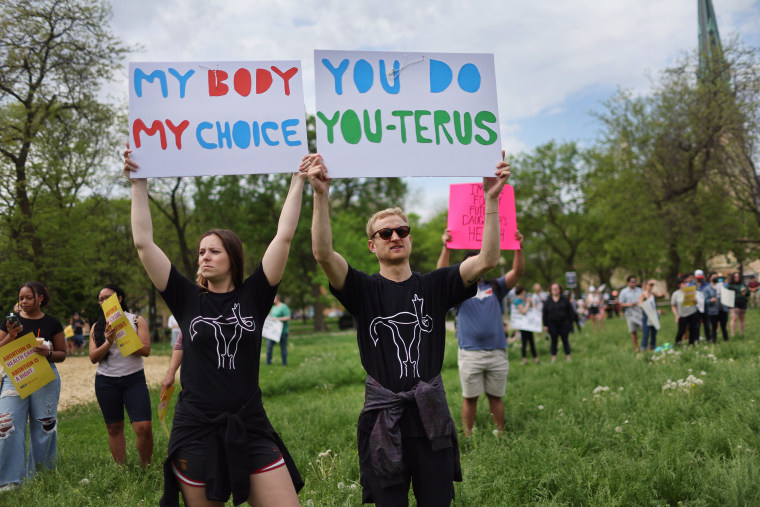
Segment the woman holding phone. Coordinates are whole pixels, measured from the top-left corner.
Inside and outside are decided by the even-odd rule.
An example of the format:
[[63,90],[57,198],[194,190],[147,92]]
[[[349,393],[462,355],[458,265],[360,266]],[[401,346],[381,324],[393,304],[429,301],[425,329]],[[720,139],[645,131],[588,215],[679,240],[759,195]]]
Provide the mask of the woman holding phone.
[[[33,332],[39,344],[32,350],[40,359],[48,361],[55,375],[55,379],[22,400],[9,377],[0,368],[0,490],[19,486],[26,477],[32,477],[38,463],[50,469],[55,466],[57,451],[57,411],[61,385],[59,376],[54,363],[63,362],[66,357],[66,343],[62,323],[41,310],[50,303],[50,294],[41,282],[31,281],[23,284],[18,291],[18,305],[20,310],[15,319],[4,319],[0,324],[0,347]],[[26,445],[27,423],[29,427],[29,449],[27,457]]]

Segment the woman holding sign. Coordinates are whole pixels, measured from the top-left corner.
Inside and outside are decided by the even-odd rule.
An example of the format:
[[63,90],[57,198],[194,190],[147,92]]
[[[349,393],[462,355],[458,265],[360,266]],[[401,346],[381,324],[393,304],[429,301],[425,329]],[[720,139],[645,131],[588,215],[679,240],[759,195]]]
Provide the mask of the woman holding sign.
[[[183,388],[176,406],[167,459],[164,465],[164,494],[160,505],[177,505],[177,485],[181,491],[187,505],[220,505],[232,495],[236,505],[248,500],[251,505],[274,506],[300,506],[297,494],[303,482],[287,450],[267,418],[258,381],[263,322],[268,314],[283,273],[300,213],[305,173],[296,173],[293,178],[279,218],[277,232],[252,275],[244,279],[244,255],[241,240],[230,230],[212,229],[201,237],[198,244],[198,271],[196,283],[183,276],[154,242],[146,179],[132,179],[132,229],[134,242],[144,268],[178,322],[183,336],[183,351],[180,378]],[[131,150],[127,146],[124,171],[131,178],[139,176],[138,165],[130,159]]]
[[[143,357],[150,355],[150,338],[147,324],[143,318],[128,312],[124,305],[125,292],[116,285],[106,285],[98,292],[98,303],[101,308],[98,318],[90,333],[89,356],[93,364],[98,364],[95,380],[95,393],[107,427],[109,445],[113,458],[119,464],[123,464],[126,457],[126,444],[124,432],[124,411],[125,407],[136,436],[136,444],[142,468],[149,465],[153,451],[153,442],[150,398],[144,372]],[[115,330],[108,324],[102,306],[114,294],[143,346],[143,347],[124,357],[115,342],[116,338]]]
[[[0,374],[0,490],[20,485],[25,476],[32,476],[37,465],[41,463],[48,468],[55,466],[57,451],[57,408],[61,385],[59,376],[53,363],[65,361],[66,355],[66,343],[62,323],[41,311],[50,302],[50,295],[42,283],[34,281],[23,284],[18,291],[18,296],[20,311],[13,321],[4,319],[0,324],[0,348],[31,333],[37,338],[38,345],[32,349],[36,360],[48,360],[56,378],[22,399],[18,391],[3,369]],[[26,445],[26,430],[27,420],[29,425],[29,454],[27,460]]]

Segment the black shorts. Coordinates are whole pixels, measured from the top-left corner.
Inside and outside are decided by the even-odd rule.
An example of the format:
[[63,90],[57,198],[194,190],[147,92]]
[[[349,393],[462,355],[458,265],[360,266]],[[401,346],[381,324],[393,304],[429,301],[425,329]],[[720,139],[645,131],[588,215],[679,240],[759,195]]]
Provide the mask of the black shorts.
[[121,377],[111,377],[97,374],[95,378],[95,393],[106,424],[114,423],[123,421],[125,407],[131,422],[151,421],[151,404],[144,371],[143,370]]
[[75,335],[69,338],[68,337],[68,341],[73,342],[79,347],[83,347],[84,343],[83,335]]
[[595,306],[592,306],[588,308],[588,314],[591,315],[596,315],[600,313],[600,311],[599,307]]
[[[206,444],[205,440],[195,440],[177,450],[172,463],[173,472],[179,481],[194,487],[205,487],[205,481],[206,455],[205,457]],[[249,462],[251,466],[250,474],[257,474],[270,471],[285,465],[282,453],[273,440],[265,437],[260,437],[253,441],[249,441]]]

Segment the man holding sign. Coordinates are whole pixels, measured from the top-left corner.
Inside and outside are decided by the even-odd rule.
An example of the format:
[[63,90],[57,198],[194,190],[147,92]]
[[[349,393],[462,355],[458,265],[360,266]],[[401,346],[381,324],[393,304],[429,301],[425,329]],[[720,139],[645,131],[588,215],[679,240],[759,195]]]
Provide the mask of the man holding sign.
[[502,161],[496,165],[495,177],[483,178],[486,211],[481,252],[459,264],[424,274],[412,272],[409,261],[412,243],[408,221],[401,208],[390,208],[374,214],[367,224],[368,248],[378,258],[379,273],[369,275],[353,268],[333,247],[329,210],[329,177],[321,155],[311,155],[304,159],[300,170],[307,173],[314,190],[312,241],[314,255],[330,282],[330,290],[355,318],[361,363],[367,372],[364,406],[357,426],[363,503],[374,502],[379,505],[406,505],[410,482],[414,481],[414,493],[419,503],[429,505],[449,505],[454,494],[453,482],[461,480],[455,424],[449,412],[440,374],[445,347],[445,316],[448,310],[476,293],[475,283],[484,274],[496,266],[499,258],[499,194],[510,175],[509,165]]
[[[490,410],[500,435],[503,431],[504,423],[504,407],[502,398],[505,394],[507,378],[509,368],[506,336],[504,330],[502,303],[504,297],[517,283],[524,273],[524,258],[522,250],[515,250],[512,268],[505,276],[490,280],[478,279],[476,296],[461,303],[457,308],[457,336],[459,347],[458,360],[460,379],[464,399],[462,409],[463,431],[466,437],[471,434],[477,410],[478,397],[485,391],[488,398]],[[448,228],[442,236],[443,244],[437,267],[441,268],[449,265],[450,252],[448,245],[453,238]],[[516,230],[515,239],[518,243],[522,241],[522,235]],[[475,253],[467,253],[466,259]]]

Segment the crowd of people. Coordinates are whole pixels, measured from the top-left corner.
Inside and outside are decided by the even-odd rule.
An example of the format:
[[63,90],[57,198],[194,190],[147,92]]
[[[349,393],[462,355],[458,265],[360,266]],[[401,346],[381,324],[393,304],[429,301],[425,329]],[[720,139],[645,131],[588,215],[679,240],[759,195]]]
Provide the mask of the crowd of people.
[[[420,505],[450,505],[454,494],[453,482],[462,480],[456,426],[450,414],[441,376],[444,356],[447,312],[455,308],[459,374],[462,391],[462,430],[466,438],[472,431],[479,397],[485,393],[499,435],[504,431],[504,398],[509,368],[503,299],[509,298],[512,314],[538,317],[519,331],[523,364],[527,364],[527,351],[538,364],[535,335],[545,334],[550,341],[551,360],[555,362],[561,342],[566,361],[571,361],[570,332],[587,322],[602,332],[606,315],[623,311],[634,348],[639,351],[638,332],[642,331],[641,349],[655,349],[660,324],[655,280],[648,280],[641,288],[633,275],[619,294],[592,287],[579,299],[554,282],[547,294],[535,283],[530,293],[520,281],[526,269],[523,250],[515,250],[511,270],[496,280],[482,277],[497,266],[500,254],[499,193],[511,174],[507,162],[497,162],[493,177],[483,179],[485,214],[481,249],[452,265],[447,245],[451,234],[445,230],[437,269],[429,273],[412,272],[409,261],[412,249],[410,221],[399,207],[382,210],[371,216],[366,227],[368,249],[377,258],[379,271],[371,275],[355,269],[333,247],[329,205],[330,177],[320,155],[306,155],[291,180],[273,238],[253,273],[245,278],[242,240],[227,229],[210,229],[197,241],[198,269],[194,281],[183,276],[154,240],[147,185],[126,147],[124,171],[132,183],[131,229],[137,253],[146,273],[172,313],[172,355],[160,394],[173,385],[179,369],[182,388],[176,406],[165,462],[162,505],[178,505],[180,492],[186,505],[208,505],[233,499],[235,504],[299,506],[298,493],[304,483],[284,443],[270,423],[263,406],[259,372],[264,323],[268,316],[282,323],[279,339],[281,363],[286,366],[290,311],[277,295],[299,217],[304,186],[309,183],[313,190],[312,251],[329,282],[329,290],[354,317],[361,365],[366,369],[365,402],[356,426],[362,502],[405,506],[411,486]],[[153,455],[152,412],[142,359],[152,352],[146,320],[127,311],[124,290],[108,283],[96,294],[101,310],[89,333],[88,356],[97,367],[94,383],[113,460],[125,463],[124,410],[133,428],[141,466],[149,466]],[[49,468],[55,465],[60,377],[23,399],[3,373],[0,396],[0,489],[18,487],[41,464]],[[698,272],[682,278],[670,301],[678,327],[675,343],[699,341],[699,326],[703,323],[707,341],[714,341],[719,324],[725,341],[728,310],[732,335],[744,332],[744,311],[760,284],[745,285],[737,272],[728,280]],[[0,347],[31,331],[39,338],[34,351],[53,367],[78,349],[68,347],[62,323],[42,312],[51,298],[42,283],[30,281],[18,290],[18,316],[0,321]],[[118,330],[108,323],[101,307],[114,293],[142,347],[125,357],[114,345]],[[77,314],[71,321],[73,337],[80,336],[87,323]],[[269,340],[266,349],[266,364],[272,364],[275,342]],[[28,458],[26,450],[26,427],[30,433]]]

